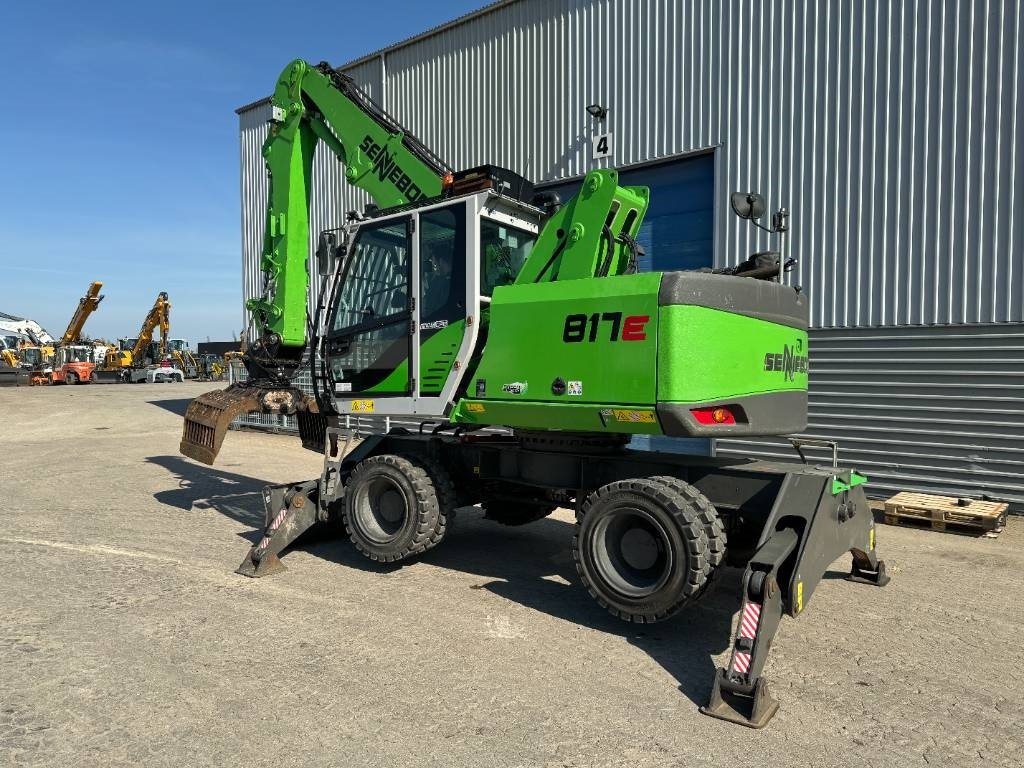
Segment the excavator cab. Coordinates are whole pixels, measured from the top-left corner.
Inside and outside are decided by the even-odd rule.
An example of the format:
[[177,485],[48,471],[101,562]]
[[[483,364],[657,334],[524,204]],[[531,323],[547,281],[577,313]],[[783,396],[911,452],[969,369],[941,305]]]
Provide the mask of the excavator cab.
[[494,286],[512,282],[537,237],[541,214],[538,208],[486,191],[433,205],[354,222],[345,233],[349,245],[325,312],[321,334],[327,390],[336,396],[335,406],[340,413],[362,413],[376,409],[377,400],[386,400],[387,413],[445,417],[463,389],[463,379],[485,333],[487,309]]

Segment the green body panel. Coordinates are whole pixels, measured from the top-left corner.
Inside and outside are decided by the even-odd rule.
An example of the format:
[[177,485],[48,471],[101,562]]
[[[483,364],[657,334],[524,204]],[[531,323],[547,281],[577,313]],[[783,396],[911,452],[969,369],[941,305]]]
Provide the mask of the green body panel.
[[785,368],[776,371],[773,359],[770,371],[766,369],[766,355],[807,356],[807,332],[748,316],[694,305],[672,305],[660,307],[658,329],[660,339],[657,363],[657,401],[692,404],[765,393],[807,389],[807,370],[794,370],[791,377]]
[[607,238],[604,231],[606,224],[614,236],[622,234],[635,238],[648,207],[649,191],[647,187],[618,187],[616,171],[603,169],[589,172],[582,182],[580,192],[566,203],[544,226],[530,256],[524,264],[515,281],[517,285],[588,278],[595,276],[607,260],[608,265],[603,274],[618,275],[626,271],[629,255],[627,247],[621,242],[615,243],[609,260]]
[[261,334],[279,334],[282,347],[304,347],[306,340],[309,240],[309,201],[313,153],[319,141],[323,141],[346,167],[346,180],[370,194],[379,207],[388,207],[440,195],[443,183],[436,170],[423,162],[403,144],[404,136],[379,122],[334,85],[329,75],[298,59],[287,66],[279,78],[271,101],[274,115],[263,152],[269,175],[269,197],[261,267],[272,289],[266,297],[250,299],[246,304]]
[[654,408],[624,408],[621,404],[607,403],[528,402],[473,399],[459,400],[449,419],[455,423],[507,425],[525,429],[556,430],[583,432],[611,432],[627,434],[662,434]]
[[[657,320],[660,273],[645,273],[632,275],[516,285],[496,288],[490,308],[490,330],[481,361],[467,388],[470,393],[490,401],[530,402],[559,400],[568,403],[653,403],[656,391]],[[623,341],[621,326],[616,341],[612,341],[612,321],[598,321],[594,342],[590,342],[590,316],[614,312],[623,316],[648,317],[643,340]],[[585,316],[588,321],[583,341],[568,343],[562,339],[568,316]],[[581,382],[582,394],[552,396],[551,384],[558,376],[567,382]],[[482,391],[477,388],[481,379],[484,383]],[[556,423],[554,428],[568,428]]]
[[[601,431],[639,434],[704,434],[698,424],[681,428],[677,417],[666,422],[658,407],[678,405],[686,415],[690,407],[734,401],[761,420],[750,426],[745,422],[732,430],[771,430],[764,408],[751,410],[753,400],[807,391],[806,331],[746,314],[690,304],[659,305],[663,273],[647,273],[612,277],[520,284],[496,289],[490,309],[490,331],[480,364],[467,383],[468,398],[460,401],[451,416],[455,422],[570,431]],[[779,424],[791,424],[795,420],[787,410],[777,412]],[[777,408],[793,408],[792,401],[772,401]]]
[[[451,370],[465,333],[465,321],[458,321],[434,332],[422,342],[420,349],[420,390],[422,395],[427,396],[438,395]],[[380,383],[364,391],[369,394],[405,392],[408,381],[409,360],[406,359]],[[353,393],[353,398],[361,393]]]

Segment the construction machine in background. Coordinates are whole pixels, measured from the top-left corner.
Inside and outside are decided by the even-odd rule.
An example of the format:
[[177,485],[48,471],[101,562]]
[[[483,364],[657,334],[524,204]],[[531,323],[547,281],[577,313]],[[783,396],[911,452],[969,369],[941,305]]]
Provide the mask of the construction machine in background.
[[[615,170],[590,171],[576,196],[564,204],[511,171],[487,165],[456,173],[364,95],[347,76],[327,66],[295,61],[283,71],[271,100],[271,127],[263,151],[270,178],[263,258],[264,291],[246,304],[252,318],[244,360],[249,381],[198,397],[187,409],[180,451],[198,462],[213,463],[232,418],[249,411],[296,415],[303,446],[325,455],[321,477],[265,489],[265,534],[246,556],[238,572],[255,577],[281,571],[280,552],[311,526],[341,522],[357,550],[376,562],[403,562],[441,544],[457,508],[480,504],[488,518],[512,526],[539,520],[561,505],[577,512],[572,550],[581,582],[599,604],[624,621],[657,622],[697,605],[726,564],[744,568],[730,661],[713,679],[706,714],[755,727],[764,726],[778,707],[761,672],[782,617],[802,614],[828,567],[846,551],[853,555],[850,579],[883,586],[889,580],[875,550],[875,527],[859,472],[841,466],[716,458],[630,448],[632,435],[712,438],[800,433],[807,422],[807,299],[782,279],[785,266],[774,251],[736,257],[734,266],[704,271],[640,272],[637,236],[649,201],[647,188],[619,186]],[[345,227],[321,233],[316,256],[323,287],[307,319],[309,198],[313,153],[320,144],[344,164],[346,180],[374,198],[375,205],[350,214]],[[345,418],[366,414],[415,417],[422,427],[368,436],[356,445]],[[740,193],[730,200],[736,214],[756,222],[766,211],[760,195]],[[312,377],[312,397],[292,383],[302,368]],[[765,230],[785,232],[786,212],[781,210]]]
[[174,363],[177,369],[183,371],[185,378],[198,378],[201,373],[201,366],[195,355],[192,353],[187,340],[178,338],[173,338],[169,340],[168,348],[170,356]]
[[55,346],[50,379],[53,384],[64,383],[68,384],[89,383],[96,379],[92,345],[80,343],[81,333],[89,316],[96,310],[104,297],[100,292],[103,282],[93,282],[86,293],[81,299],[64,333]]
[[41,346],[54,344],[55,340],[43,327],[33,320],[19,317],[0,312],[0,332],[12,333],[29,339],[33,344]]
[[[144,318],[137,337],[122,341],[120,350],[112,350],[107,356],[105,372],[119,372],[123,375],[132,368],[143,368],[165,355],[169,330],[169,317],[170,303],[166,292],[159,292],[152,306]],[[160,333],[159,358],[148,359],[147,355],[157,329]]]
[[36,321],[0,312],[0,332],[12,334],[18,338],[17,351],[21,366],[30,372],[30,381],[34,384],[50,383],[55,339]]
[[20,336],[14,335],[0,335],[0,386],[30,386],[30,375],[28,370],[22,363],[18,350]]
[[21,360],[18,351],[17,337],[11,336],[0,336],[0,360],[7,366],[11,368],[21,368]]
[[[120,349],[111,349],[100,377],[107,380],[117,380],[127,383],[170,381],[184,381],[184,371],[173,366],[161,365],[169,358],[170,304],[167,292],[159,292],[142,323],[137,338],[121,340]],[[159,343],[154,342],[154,336],[159,329]]]

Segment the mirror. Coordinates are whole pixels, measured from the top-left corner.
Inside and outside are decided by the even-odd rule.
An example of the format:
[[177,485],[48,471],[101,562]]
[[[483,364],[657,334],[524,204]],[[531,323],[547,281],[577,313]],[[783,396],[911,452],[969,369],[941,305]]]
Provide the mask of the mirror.
[[766,208],[765,200],[760,194],[748,192],[735,192],[730,197],[730,202],[732,209],[737,216],[743,219],[751,220],[755,220],[760,218],[764,215]]
[[323,277],[328,277],[333,274],[335,267],[335,256],[338,246],[338,239],[336,233],[330,232],[321,232],[316,251],[317,266],[319,275]]

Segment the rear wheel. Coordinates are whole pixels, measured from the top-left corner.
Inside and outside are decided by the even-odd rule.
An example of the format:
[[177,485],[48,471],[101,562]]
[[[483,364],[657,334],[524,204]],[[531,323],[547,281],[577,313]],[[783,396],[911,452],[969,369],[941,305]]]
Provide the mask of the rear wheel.
[[90,379],[89,379],[91,383],[96,383],[98,380],[98,373],[94,370],[90,375]]
[[589,495],[578,514],[577,529],[573,541],[573,555],[581,578],[593,597],[614,615],[627,621],[646,623],[663,620],[675,614],[688,602],[698,597],[706,584],[709,570],[707,560],[708,541],[697,505],[664,484],[645,478],[611,482]]
[[73,385],[78,383],[78,379],[76,374],[72,372],[68,372],[65,376],[65,383],[69,385]]
[[344,501],[344,523],[350,539],[360,552],[373,560],[381,562],[396,562],[426,551],[440,542],[444,535],[453,510],[453,491],[451,482],[444,469],[428,460],[388,454],[368,458],[356,466],[346,483]]
[[650,479],[674,490],[695,507],[698,511],[700,520],[708,540],[706,558],[709,572],[707,576],[708,586],[712,582],[726,556],[727,538],[724,524],[717,511],[711,503],[697,488],[678,478],[670,476],[657,476]]

